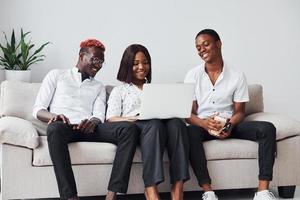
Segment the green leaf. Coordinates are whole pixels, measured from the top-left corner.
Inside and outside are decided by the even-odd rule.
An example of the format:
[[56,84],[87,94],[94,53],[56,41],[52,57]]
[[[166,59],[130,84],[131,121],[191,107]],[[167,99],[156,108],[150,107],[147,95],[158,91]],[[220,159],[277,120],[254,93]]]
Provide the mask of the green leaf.
[[13,28],[11,39],[11,47],[14,52],[16,50],[15,45],[15,33]]
[[34,55],[40,52],[41,50],[42,52],[42,50],[45,46],[49,44],[49,42],[48,42],[44,44],[40,47],[40,48],[35,51],[33,55]]

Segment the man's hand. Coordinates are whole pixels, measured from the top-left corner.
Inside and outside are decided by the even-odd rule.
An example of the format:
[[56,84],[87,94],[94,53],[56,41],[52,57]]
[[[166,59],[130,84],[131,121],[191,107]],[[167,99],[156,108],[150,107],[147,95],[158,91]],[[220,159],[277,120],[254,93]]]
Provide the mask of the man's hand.
[[211,116],[203,120],[203,128],[205,128],[210,134],[210,130],[216,131],[220,131],[223,128],[221,122],[216,120],[214,120],[215,115]]
[[223,139],[224,139],[230,136],[231,134],[231,132],[233,128],[231,123],[226,123],[224,127],[222,128],[222,132],[220,133],[220,137],[218,138]]
[[81,131],[81,132],[86,134],[93,133],[96,127],[100,122],[101,124],[101,121],[100,120],[96,120],[92,118],[92,119],[89,120],[87,119],[82,120],[78,125],[73,127],[73,129],[76,129]]
[[66,124],[69,124],[70,126],[70,122],[68,118],[62,114],[58,114],[60,115],[53,116],[48,122],[48,125],[52,123],[53,122],[57,121],[61,121]]
[[230,131],[224,132],[223,131],[218,135],[220,136],[216,136],[220,139],[224,139],[229,137],[231,133],[231,129]]

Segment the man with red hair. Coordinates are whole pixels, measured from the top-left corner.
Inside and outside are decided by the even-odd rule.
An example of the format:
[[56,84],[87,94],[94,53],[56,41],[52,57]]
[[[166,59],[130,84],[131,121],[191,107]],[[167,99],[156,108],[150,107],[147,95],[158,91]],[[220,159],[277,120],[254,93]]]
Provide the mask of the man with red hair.
[[105,200],[112,200],[116,199],[116,193],[126,193],[127,189],[132,161],[138,140],[138,133],[136,125],[128,122],[104,123],[106,104],[106,93],[104,85],[95,79],[94,77],[103,65],[105,48],[103,44],[99,41],[94,39],[89,39],[81,42],[78,61],[76,67],[66,70],[53,70],[48,73],[44,79],[37,96],[33,111],[33,116],[42,121],[48,123],[47,134],[49,150],[53,164],[61,199],[72,200],[78,200],[77,191],[75,180],[71,165],[71,161],[68,148],[69,143],[82,141],[89,142],[107,142],[116,144],[117,148],[110,179],[108,187],[108,193]]

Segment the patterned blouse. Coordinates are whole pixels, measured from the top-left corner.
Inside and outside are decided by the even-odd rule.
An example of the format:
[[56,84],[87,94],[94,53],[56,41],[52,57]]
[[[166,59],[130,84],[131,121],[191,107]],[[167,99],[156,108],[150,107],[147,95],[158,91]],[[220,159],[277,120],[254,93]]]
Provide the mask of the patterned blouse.
[[141,98],[142,90],[140,89],[135,85],[134,84],[122,83],[123,84],[115,87],[114,87],[109,97],[109,99],[107,105],[106,119],[108,120],[109,118],[118,116],[119,117],[126,117],[135,116],[140,113],[141,102]]

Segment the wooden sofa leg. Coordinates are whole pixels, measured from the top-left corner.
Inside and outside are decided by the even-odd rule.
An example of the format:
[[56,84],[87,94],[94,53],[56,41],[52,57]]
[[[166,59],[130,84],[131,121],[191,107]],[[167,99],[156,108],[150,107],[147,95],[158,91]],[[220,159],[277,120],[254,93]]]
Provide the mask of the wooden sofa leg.
[[279,186],[278,189],[279,196],[282,198],[293,198],[294,196],[296,186]]

